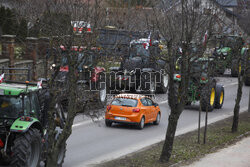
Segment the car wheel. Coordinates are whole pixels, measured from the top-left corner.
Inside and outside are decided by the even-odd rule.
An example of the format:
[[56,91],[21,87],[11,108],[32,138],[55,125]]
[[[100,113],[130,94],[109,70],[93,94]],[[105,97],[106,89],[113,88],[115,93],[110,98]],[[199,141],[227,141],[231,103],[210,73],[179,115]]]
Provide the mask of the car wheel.
[[159,111],[156,118],[156,120],[152,123],[155,125],[159,125],[161,117],[161,115]]
[[138,126],[138,129],[143,129],[145,124],[145,119],[144,115],[141,119],[141,120]]
[[112,122],[108,120],[105,120],[105,124],[107,127],[111,127],[112,126]]

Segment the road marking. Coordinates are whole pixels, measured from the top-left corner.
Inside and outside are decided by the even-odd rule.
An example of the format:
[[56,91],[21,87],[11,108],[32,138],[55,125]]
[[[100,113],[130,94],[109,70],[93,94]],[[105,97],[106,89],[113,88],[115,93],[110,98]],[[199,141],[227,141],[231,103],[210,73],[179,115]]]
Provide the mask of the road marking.
[[166,101],[159,102],[159,104],[163,104],[168,102],[168,100],[164,100]]
[[224,86],[225,87],[233,86],[238,84],[238,82],[233,82],[235,83],[231,83]]
[[[155,138],[147,140],[135,145],[133,145],[121,150],[112,152],[96,158],[90,160],[82,163],[82,164],[77,166],[77,167],[88,166],[95,166],[98,164],[113,160],[127,155],[143,149],[157,143],[165,140],[165,134],[162,134],[158,136],[155,136]],[[186,128],[181,129],[176,131],[176,135],[174,136],[178,136],[198,129],[197,124],[192,124],[194,125],[191,125]],[[208,125],[216,122],[230,117],[231,116],[233,116],[233,112],[229,112],[231,113],[227,113],[215,118],[208,120]],[[240,113],[246,111],[248,107],[245,107],[240,110]],[[201,128],[205,126],[205,120],[203,121],[201,121]]]

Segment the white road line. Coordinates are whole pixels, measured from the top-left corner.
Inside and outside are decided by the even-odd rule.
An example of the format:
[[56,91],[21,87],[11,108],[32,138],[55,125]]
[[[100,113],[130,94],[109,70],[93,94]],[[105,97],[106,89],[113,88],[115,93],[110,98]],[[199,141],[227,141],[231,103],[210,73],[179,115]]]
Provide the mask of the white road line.
[[233,82],[235,83],[231,83],[224,86],[224,87],[228,87],[233,86],[238,84],[238,82]]
[[[105,162],[116,159],[129,154],[135,152],[152,145],[159,142],[164,141],[165,137],[165,134],[162,134],[158,136],[155,136],[155,138],[144,141],[139,144],[133,145],[130,146],[124,149],[105,154],[105,155],[98,157],[82,163],[81,165],[80,165],[76,167],[90,166],[94,166],[97,164]],[[198,123],[189,126],[186,128],[182,128],[184,129],[177,130],[176,135],[177,136],[184,134],[188,132],[193,131],[198,129]],[[228,118],[233,115],[233,112],[231,112],[222,115],[218,117],[213,118],[209,120],[208,121],[208,125],[218,121],[221,120]],[[245,107],[241,109],[240,112],[243,112],[247,110],[247,107]],[[205,121],[202,121],[201,123],[201,127],[204,127],[205,123]]]

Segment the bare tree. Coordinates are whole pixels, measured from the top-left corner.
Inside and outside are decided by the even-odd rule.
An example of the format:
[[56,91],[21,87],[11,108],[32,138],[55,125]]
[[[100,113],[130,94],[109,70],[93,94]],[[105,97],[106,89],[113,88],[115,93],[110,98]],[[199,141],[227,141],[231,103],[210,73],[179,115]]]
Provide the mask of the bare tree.
[[[46,36],[50,38],[50,49],[55,53],[51,55],[60,63],[57,63],[51,76],[48,82],[48,86],[50,94],[50,109],[48,113],[48,125],[47,123],[48,130],[47,135],[48,143],[46,163],[47,167],[61,166],[65,155],[66,142],[72,132],[72,127],[75,116],[79,113],[87,113],[86,106],[90,98],[88,91],[91,83],[88,79],[89,84],[81,82],[81,73],[79,73],[79,67],[83,68],[82,62],[87,62],[93,54],[98,57],[99,53],[94,51],[97,49],[96,45],[97,33],[95,30],[102,24],[103,18],[101,12],[103,11],[100,5],[101,1],[97,0],[93,3],[89,1],[77,1],[63,0],[59,2],[55,1],[47,1],[45,9],[41,12],[42,16],[39,16],[39,22],[35,23],[38,25],[38,34],[41,36]],[[69,21],[83,21],[91,25],[92,33],[85,31],[88,28],[83,26],[84,29],[81,34],[77,34],[73,33],[73,27]],[[59,75],[61,63],[63,59],[67,60],[68,71],[65,78],[61,79]],[[61,132],[58,136],[55,132],[58,125],[61,128]],[[66,50],[64,56],[61,50],[62,48]],[[79,53],[81,49],[81,55]],[[66,110],[67,113],[63,112]],[[59,162],[58,160],[62,158]]]
[[[188,97],[189,81],[192,76],[191,69],[193,62],[203,56],[203,53],[205,49],[202,40],[206,31],[210,34],[213,32],[213,25],[214,17],[213,17],[216,12],[216,10],[213,3],[209,3],[202,1],[192,0],[186,1],[182,0],[178,2],[171,5],[173,6],[165,6],[162,13],[155,11],[156,15],[155,20],[157,20],[156,25],[165,41],[167,48],[167,58],[169,62],[169,65],[167,69],[169,76],[169,86],[168,99],[171,112],[168,119],[168,126],[166,134],[165,140],[160,159],[163,162],[168,162],[170,158],[172,152],[174,139],[179,117],[180,117],[185,105],[188,101]],[[179,74],[180,74],[181,81],[177,83],[175,82],[176,64],[176,60],[181,57]],[[192,43],[196,43],[197,52],[193,52]]]

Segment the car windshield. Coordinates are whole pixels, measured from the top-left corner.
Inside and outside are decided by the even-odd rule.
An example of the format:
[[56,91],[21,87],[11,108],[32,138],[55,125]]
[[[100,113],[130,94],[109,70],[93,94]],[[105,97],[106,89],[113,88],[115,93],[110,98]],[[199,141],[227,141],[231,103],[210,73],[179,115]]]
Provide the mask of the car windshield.
[[149,57],[149,49],[145,49],[147,48],[142,44],[135,44],[137,45],[132,45],[130,51],[130,57]]
[[18,117],[18,113],[21,111],[22,107],[22,101],[20,97],[1,96],[0,97],[0,118],[14,118]]
[[135,107],[137,106],[138,100],[134,99],[124,98],[115,98],[112,102],[111,104],[113,105],[120,106]]

